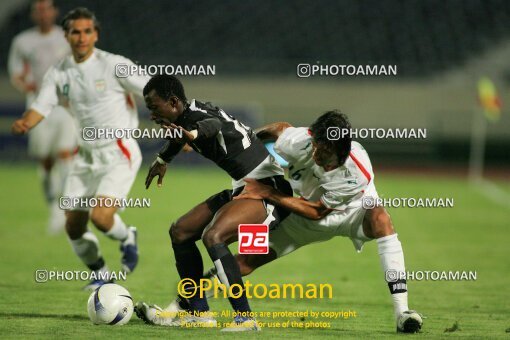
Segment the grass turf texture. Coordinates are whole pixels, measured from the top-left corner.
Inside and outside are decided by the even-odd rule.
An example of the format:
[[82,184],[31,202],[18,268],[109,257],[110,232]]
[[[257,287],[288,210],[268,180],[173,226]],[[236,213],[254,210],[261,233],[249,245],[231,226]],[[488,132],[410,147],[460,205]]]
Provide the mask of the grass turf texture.
[[[333,299],[312,300],[300,299],[271,300],[252,299],[251,304],[253,311],[356,311],[357,318],[328,320],[324,318],[304,320],[330,322],[330,329],[264,328],[260,334],[222,334],[216,329],[177,329],[144,325],[135,315],[125,327],[93,326],[87,317],[86,302],[89,294],[80,290],[85,281],[35,283],[34,274],[37,269],[58,270],[84,270],[83,266],[73,253],[64,234],[54,237],[45,235],[46,211],[35,169],[31,167],[10,167],[3,165],[0,169],[2,180],[1,228],[0,333],[3,338],[32,336],[38,338],[71,337],[111,337],[115,338],[168,337],[174,338],[216,336],[252,338],[293,338],[297,337],[316,338],[339,336],[346,338],[377,338],[402,336],[395,333],[392,305],[380,266],[375,242],[367,243],[362,254],[356,254],[348,238],[335,238],[325,243],[311,245],[256,271],[249,278],[252,283],[329,283],[333,285]],[[477,271],[477,281],[414,281],[409,284],[409,306],[426,316],[423,330],[417,337],[460,337],[487,338],[508,337],[506,329],[510,328],[509,288],[510,282],[508,212],[495,205],[461,179],[383,174],[375,178],[379,193],[387,197],[454,197],[456,207],[439,209],[407,208],[389,209],[403,245],[408,270],[458,270]],[[135,301],[143,300],[165,306],[175,295],[178,278],[167,232],[170,223],[197,203],[230,184],[225,175],[216,169],[168,169],[162,189],[154,186],[146,192],[143,185],[146,168],[140,172],[130,197],[151,197],[151,208],[129,209],[122,214],[125,221],[138,227],[139,233],[140,261],[137,270],[122,285],[129,290]],[[97,233],[105,259],[112,270],[120,269],[120,254],[117,243]],[[221,298],[210,301],[212,311],[230,310],[229,303]],[[258,318],[264,322],[301,321],[296,318]],[[206,269],[212,265],[202,246]],[[452,332],[444,332],[457,323],[459,328]],[[230,318],[218,318],[224,323]]]

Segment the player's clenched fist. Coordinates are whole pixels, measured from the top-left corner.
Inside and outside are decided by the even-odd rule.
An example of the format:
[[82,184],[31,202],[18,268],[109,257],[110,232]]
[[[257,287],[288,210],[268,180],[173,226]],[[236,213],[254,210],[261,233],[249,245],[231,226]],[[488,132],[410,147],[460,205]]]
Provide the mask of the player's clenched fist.
[[28,127],[24,119],[17,119],[12,125],[11,129],[12,133],[18,135],[25,134],[29,129],[29,125]]
[[148,175],[147,175],[145,183],[146,189],[148,189],[152,181],[155,176],[158,176],[158,187],[161,187],[164,175],[165,175],[167,166],[165,162],[161,162],[159,158],[152,163]]

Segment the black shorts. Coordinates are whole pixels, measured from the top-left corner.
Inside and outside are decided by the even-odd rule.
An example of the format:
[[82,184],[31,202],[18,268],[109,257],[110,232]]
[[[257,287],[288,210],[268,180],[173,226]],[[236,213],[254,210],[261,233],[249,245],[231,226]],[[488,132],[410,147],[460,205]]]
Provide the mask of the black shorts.
[[[214,214],[224,205],[232,200],[232,198],[240,194],[244,190],[244,186],[242,187],[236,188],[236,190],[228,189],[222,191],[208,198],[206,202],[209,208]],[[291,212],[279,206],[276,206],[264,200],[263,202],[269,214],[266,220],[266,224],[268,225],[270,230],[275,228],[275,226],[285,219]],[[260,182],[267,185],[268,185],[285,194],[293,197],[293,192],[291,186],[284,178],[284,176],[279,175],[277,176],[269,177],[257,180]]]

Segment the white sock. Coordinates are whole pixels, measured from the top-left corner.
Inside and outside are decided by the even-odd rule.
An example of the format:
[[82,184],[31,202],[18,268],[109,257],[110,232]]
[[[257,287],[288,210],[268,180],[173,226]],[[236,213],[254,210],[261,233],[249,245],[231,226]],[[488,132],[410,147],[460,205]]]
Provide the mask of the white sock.
[[109,238],[121,241],[125,241],[128,237],[128,230],[125,224],[122,220],[118,214],[114,214],[114,221],[113,225],[111,229],[105,233]]
[[94,267],[99,267],[96,270],[104,266],[104,262],[101,256],[99,249],[99,243],[97,238],[92,232],[88,231],[83,234],[81,238],[74,240],[70,240],[70,242],[74,251],[83,262],[85,264],[94,271]]
[[406,280],[404,279],[405,275],[405,268],[404,257],[402,247],[397,234],[394,234],[377,239],[378,249],[382,267],[385,274],[385,280],[387,281],[393,301],[395,316],[398,317],[403,312],[408,310],[408,298]]

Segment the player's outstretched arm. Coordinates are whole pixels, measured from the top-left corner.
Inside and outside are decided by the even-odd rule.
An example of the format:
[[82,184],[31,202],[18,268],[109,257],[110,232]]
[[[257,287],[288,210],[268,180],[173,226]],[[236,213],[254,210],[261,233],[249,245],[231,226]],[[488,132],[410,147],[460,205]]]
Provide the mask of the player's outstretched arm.
[[169,140],[165,145],[160,151],[155,161],[152,163],[145,181],[145,186],[147,190],[151,184],[154,177],[158,176],[158,187],[161,187],[162,185],[163,178],[166,172],[167,167],[167,163],[170,163],[173,159],[181,150],[185,144],[179,143],[173,140]]
[[15,75],[10,78],[11,82],[12,85],[19,91],[24,94],[30,93],[36,91],[36,87],[35,83],[26,81],[26,75],[22,74],[17,74],[19,75]]
[[44,117],[44,116],[34,110],[29,110],[24,113],[23,117],[15,121],[12,125],[11,130],[13,134],[19,135],[27,133],[31,129],[39,123]]
[[166,172],[167,166],[165,161],[163,160],[158,156],[156,160],[152,163],[145,181],[145,185],[146,189],[148,189],[154,177],[158,176],[158,180],[157,184],[160,188],[162,185],[163,178]]
[[309,219],[316,220],[321,219],[334,210],[325,206],[321,201],[313,202],[304,200],[300,198],[289,196],[269,186],[263,184],[253,179],[245,179],[246,184],[242,193],[233,199],[263,199],[297,214]]
[[198,131],[196,130],[189,131],[183,128],[172,123],[169,125],[162,125],[163,128],[174,131],[178,131],[180,136],[181,134],[182,136],[183,137],[178,137],[177,133],[173,139],[178,143],[180,143],[187,144],[193,142],[194,138],[195,140],[198,134]]
[[261,141],[266,142],[273,142],[277,140],[279,136],[283,133],[283,131],[289,127],[292,127],[292,125],[286,122],[277,122],[262,127],[255,130],[255,132],[257,136]]

